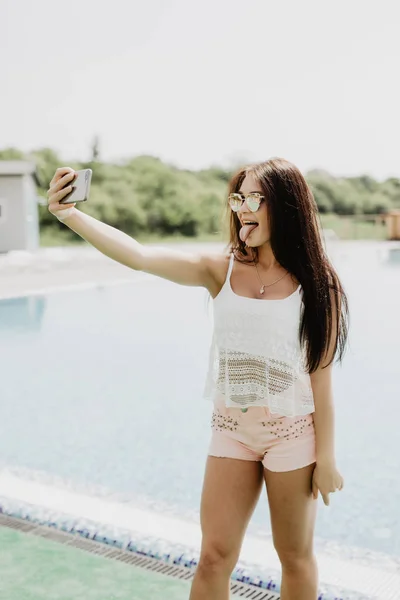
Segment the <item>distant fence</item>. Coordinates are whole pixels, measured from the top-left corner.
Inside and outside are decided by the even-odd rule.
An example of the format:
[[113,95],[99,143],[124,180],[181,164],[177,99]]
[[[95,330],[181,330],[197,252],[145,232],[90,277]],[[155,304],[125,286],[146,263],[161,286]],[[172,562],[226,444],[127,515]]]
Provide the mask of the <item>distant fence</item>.
[[333,230],[340,239],[370,239],[393,240],[400,241],[400,209],[395,209],[386,213],[376,214],[357,214],[340,216],[335,214],[327,215],[321,215],[324,230]]
[[395,209],[388,212],[385,216],[385,220],[387,228],[388,234],[388,240],[400,240],[400,209]]

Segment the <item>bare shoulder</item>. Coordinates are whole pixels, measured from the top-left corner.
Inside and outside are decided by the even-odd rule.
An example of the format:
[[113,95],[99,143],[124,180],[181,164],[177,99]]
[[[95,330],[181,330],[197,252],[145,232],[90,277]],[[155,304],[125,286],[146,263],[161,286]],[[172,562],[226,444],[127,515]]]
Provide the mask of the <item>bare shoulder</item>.
[[216,252],[214,253],[209,253],[202,255],[202,261],[207,274],[207,286],[206,286],[212,297],[216,297],[220,291],[225,281],[229,265],[229,261],[230,257],[228,252]]

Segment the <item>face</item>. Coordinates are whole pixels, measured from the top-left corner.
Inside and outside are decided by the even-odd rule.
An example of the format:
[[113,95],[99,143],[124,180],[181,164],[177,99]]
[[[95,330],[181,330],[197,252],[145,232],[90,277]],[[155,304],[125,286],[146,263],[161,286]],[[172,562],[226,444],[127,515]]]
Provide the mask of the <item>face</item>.
[[[262,199],[258,209],[254,212],[251,211],[245,200],[236,214],[241,223],[240,237],[248,247],[259,247],[269,242],[270,238],[270,231],[269,224],[267,203],[265,199]],[[247,174],[240,188],[239,193],[245,196],[252,193],[258,193],[264,195],[263,191],[258,183],[251,174]]]

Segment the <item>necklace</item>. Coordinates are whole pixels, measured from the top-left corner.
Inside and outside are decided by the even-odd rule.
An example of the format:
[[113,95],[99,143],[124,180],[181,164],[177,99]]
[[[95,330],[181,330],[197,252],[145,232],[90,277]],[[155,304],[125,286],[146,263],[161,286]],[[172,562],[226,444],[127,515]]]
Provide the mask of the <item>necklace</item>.
[[261,287],[259,291],[261,295],[263,295],[266,287],[270,287],[274,285],[280,281],[289,274],[287,272],[282,276],[271,284],[265,285],[261,279],[260,275],[259,274],[256,262],[254,262],[258,278],[261,284]]

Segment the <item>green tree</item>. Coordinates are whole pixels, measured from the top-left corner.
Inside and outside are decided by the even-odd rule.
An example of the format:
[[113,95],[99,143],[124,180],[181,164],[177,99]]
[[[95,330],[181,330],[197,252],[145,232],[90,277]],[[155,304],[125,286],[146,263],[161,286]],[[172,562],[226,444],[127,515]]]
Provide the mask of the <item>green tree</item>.
[[16,148],[10,147],[11,148],[6,148],[2,150],[0,150],[0,160],[26,160],[26,157],[24,153]]
[[[103,162],[101,158],[99,137],[97,135],[92,142],[90,160],[86,162],[67,162],[74,169],[89,167],[94,171],[89,201],[80,206],[81,210],[134,236],[145,236],[146,234],[196,236],[200,234],[214,234],[222,230],[226,213],[228,183],[232,174],[230,170],[215,166],[198,171],[183,170],[167,164],[152,156],[139,156],[118,164]],[[305,176],[312,190],[321,213],[342,215],[382,214],[392,207],[400,208],[400,179],[392,177],[381,183],[367,175],[356,177],[335,177],[323,170],[312,170]],[[62,162],[56,152],[50,148],[39,148],[28,154],[14,148],[7,148],[0,151],[0,160],[33,160],[36,164],[40,182],[38,193],[44,197],[53,174]],[[54,219],[44,207],[40,207],[40,222],[42,227],[51,229],[55,236],[59,235],[76,237]]]

